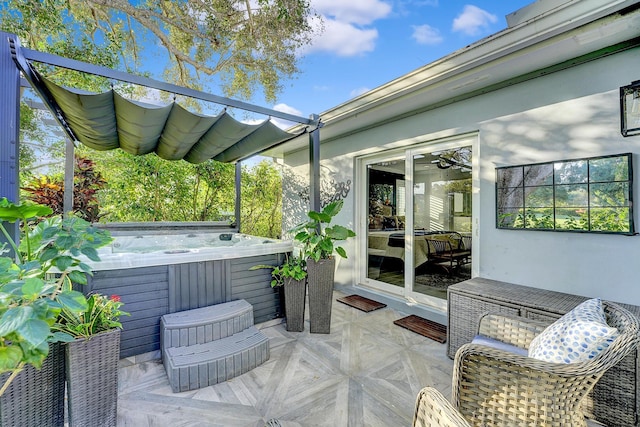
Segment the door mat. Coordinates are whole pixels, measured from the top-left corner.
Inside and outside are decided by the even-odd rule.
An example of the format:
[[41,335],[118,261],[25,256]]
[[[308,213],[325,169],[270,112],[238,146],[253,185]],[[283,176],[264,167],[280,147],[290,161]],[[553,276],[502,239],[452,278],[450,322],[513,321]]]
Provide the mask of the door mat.
[[385,304],[354,294],[355,295],[344,296],[346,297],[337,298],[337,301],[345,304],[365,312],[373,311],[387,306]]
[[446,343],[446,338],[447,330],[446,326],[437,323],[415,315],[411,315],[395,321],[393,323],[397,325],[434,340],[440,343]]

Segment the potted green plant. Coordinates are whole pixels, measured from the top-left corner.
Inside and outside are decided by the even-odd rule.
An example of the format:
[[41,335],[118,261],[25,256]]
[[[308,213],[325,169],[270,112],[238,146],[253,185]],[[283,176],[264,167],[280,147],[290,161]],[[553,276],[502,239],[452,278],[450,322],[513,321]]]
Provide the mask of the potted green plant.
[[251,268],[252,269],[267,268],[272,269],[271,276],[272,274],[271,287],[282,287],[284,291],[284,297],[286,324],[287,331],[294,332],[304,332],[305,297],[306,299],[306,278],[307,276],[305,259],[294,255],[287,254],[284,263],[278,266],[262,265],[258,265]]
[[82,312],[62,309],[57,322],[52,326],[53,330],[73,336],[74,340],[65,344],[65,356],[69,426],[117,426],[117,391],[121,325],[120,316],[129,314],[121,309],[123,304],[117,295],[107,296],[94,292],[87,299],[87,309]]
[[295,234],[294,239],[303,244],[303,258],[306,258],[308,279],[309,299],[310,333],[330,333],[331,309],[335,268],[334,252],[342,257],[347,258],[346,250],[335,243],[355,236],[355,232],[341,225],[330,226],[331,221],[341,210],[344,202],[340,200],[327,204],[321,212],[311,211],[307,214],[310,220],[302,223],[291,229]]
[[[58,343],[74,340],[70,335],[52,329],[61,311],[80,312],[88,308],[85,296],[72,288],[72,283],[83,284],[87,282],[86,274],[91,274],[91,268],[80,259],[81,254],[92,260],[99,261],[96,249],[111,241],[109,233],[91,226],[87,221],[71,216],[64,219],[58,216],[41,219],[53,212],[49,207],[33,204],[16,205],[3,197],[0,201],[0,229],[6,242],[0,247],[0,425],[23,425],[56,426],[64,424],[64,364],[62,360],[62,350]],[[15,242],[5,227],[5,223],[17,223],[20,228],[20,242]]]

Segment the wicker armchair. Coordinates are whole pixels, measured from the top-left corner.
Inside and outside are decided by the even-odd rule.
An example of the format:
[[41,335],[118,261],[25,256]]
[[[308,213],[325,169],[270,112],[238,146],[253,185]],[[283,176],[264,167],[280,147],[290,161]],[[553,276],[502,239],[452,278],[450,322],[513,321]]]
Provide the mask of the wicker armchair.
[[[618,328],[620,335],[610,346],[593,359],[586,362],[567,364],[549,363],[479,344],[466,344],[459,348],[455,356],[452,389],[452,401],[459,414],[472,426],[587,426],[581,406],[584,399],[604,373],[619,362],[640,344],[640,325],[638,319],[627,310],[615,304],[603,301],[603,306],[609,325]],[[533,338],[545,328],[548,324],[522,318],[488,313],[480,321],[479,334],[526,349]],[[463,426],[466,424],[429,423],[418,418],[428,409],[416,408],[415,426]],[[423,399],[419,397],[418,404],[424,406]],[[429,401],[439,401],[430,396]],[[440,401],[440,408],[447,407]]]
[[430,387],[425,387],[419,392],[416,403],[416,409],[414,416],[413,427],[470,427],[470,425],[454,407],[446,399],[442,394],[435,389]]

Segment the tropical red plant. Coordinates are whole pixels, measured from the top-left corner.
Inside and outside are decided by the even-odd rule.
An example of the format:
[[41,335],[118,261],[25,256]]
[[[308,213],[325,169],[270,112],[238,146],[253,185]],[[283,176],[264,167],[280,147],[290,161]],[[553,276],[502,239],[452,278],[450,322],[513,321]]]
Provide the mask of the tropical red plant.
[[[96,194],[99,190],[105,187],[106,183],[99,172],[96,172],[94,167],[95,163],[90,159],[82,157],[75,157],[74,180],[73,211],[76,215],[89,222],[97,222],[100,218],[99,206]],[[29,194],[27,198],[36,203],[48,206],[53,210],[53,215],[59,215],[63,213],[64,205],[64,181],[61,177],[43,176],[31,182],[29,186],[21,187]]]

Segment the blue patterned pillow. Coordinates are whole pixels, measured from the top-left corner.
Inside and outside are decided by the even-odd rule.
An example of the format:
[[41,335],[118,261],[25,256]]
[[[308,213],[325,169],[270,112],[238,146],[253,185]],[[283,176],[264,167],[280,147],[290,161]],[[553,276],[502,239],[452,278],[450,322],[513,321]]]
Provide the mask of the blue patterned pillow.
[[595,298],[586,301],[576,307],[549,326],[539,335],[534,338],[530,344],[529,351],[529,357],[535,358],[544,361],[556,363],[574,363],[587,361],[593,358],[612,343],[619,334],[618,330],[607,325],[605,316],[600,298]]

